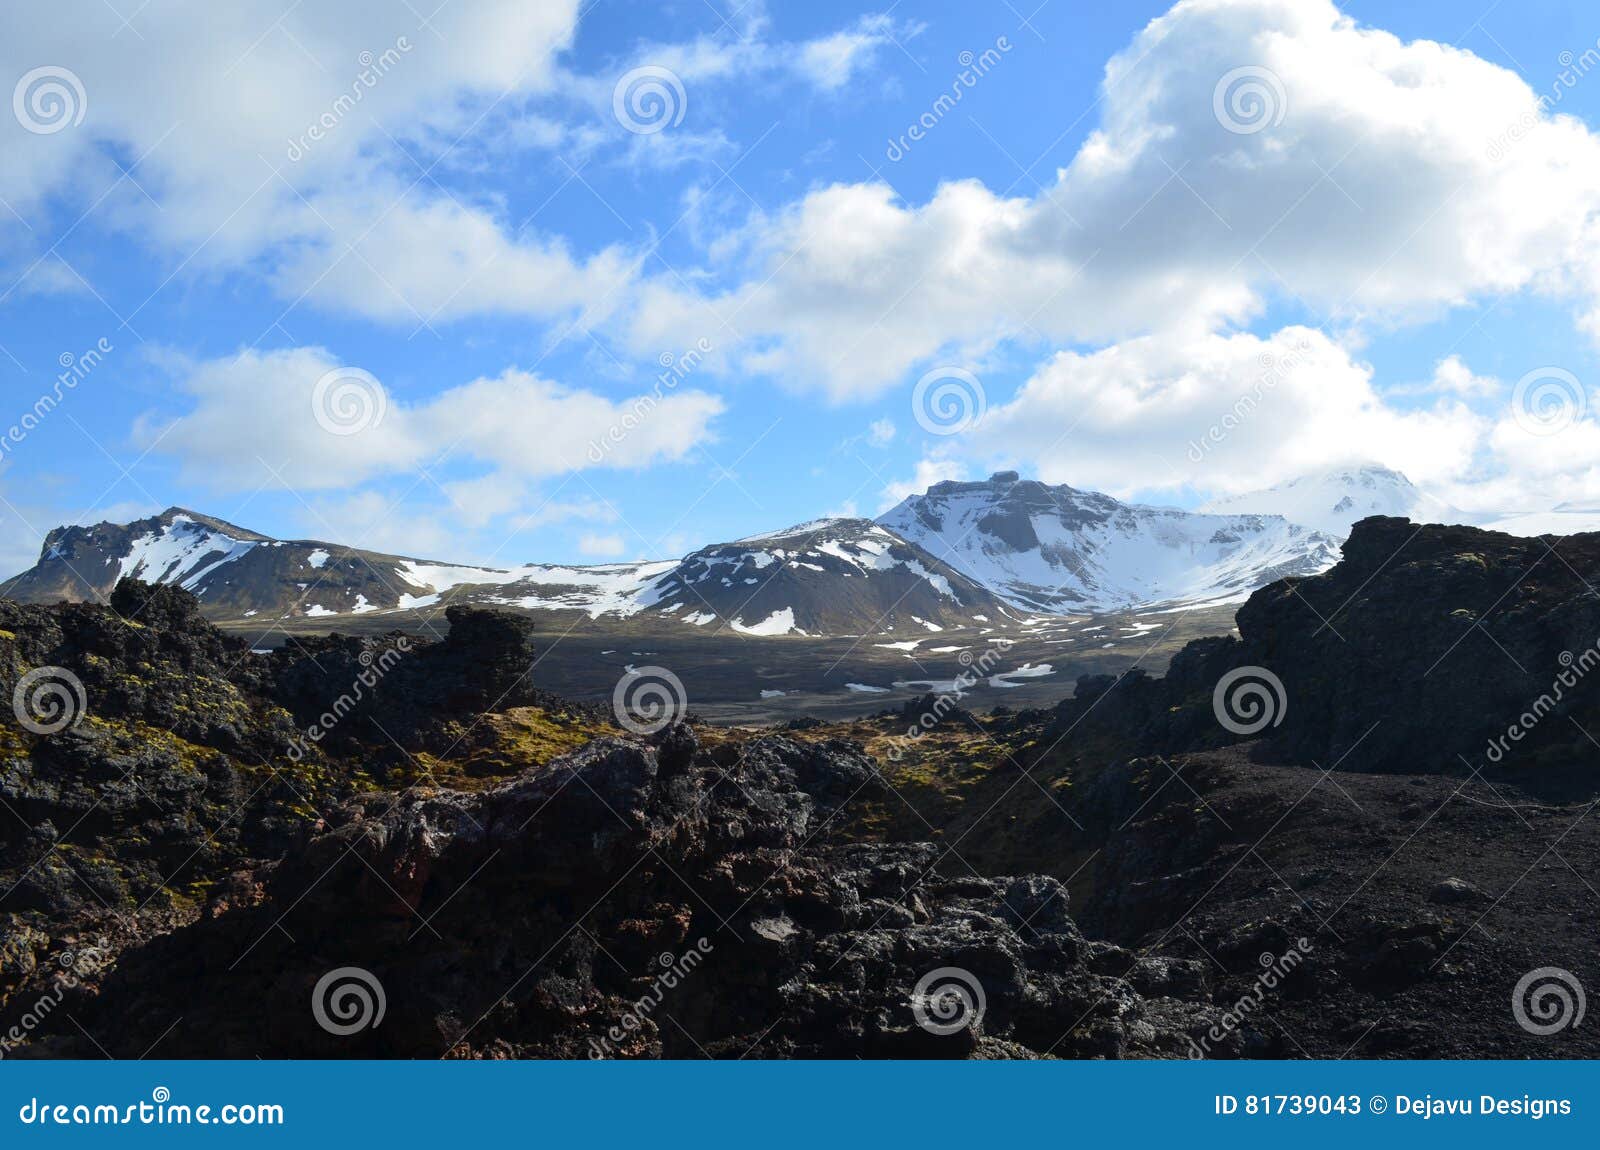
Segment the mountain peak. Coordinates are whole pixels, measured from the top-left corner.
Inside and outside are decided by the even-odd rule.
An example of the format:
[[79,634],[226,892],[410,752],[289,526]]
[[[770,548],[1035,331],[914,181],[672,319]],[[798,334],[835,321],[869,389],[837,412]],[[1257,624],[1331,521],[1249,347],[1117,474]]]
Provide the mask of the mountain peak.
[[1260,490],[1214,499],[1203,506],[1202,511],[1223,514],[1251,513],[1281,515],[1289,521],[1344,539],[1356,521],[1375,515],[1408,518],[1416,522],[1467,523],[1468,517],[1452,506],[1416,488],[1403,473],[1376,463],[1369,462],[1329,468],[1306,474]]
[[1336,540],[1274,516],[1201,514],[1177,509],[1126,504],[1106,494],[1022,479],[1014,472],[998,472],[985,481],[939,483],[893,507],[877,522],[1027,611],[1105,611],[1182,602],[1235,601],[1277,577],[1321,571],[1337,559]]

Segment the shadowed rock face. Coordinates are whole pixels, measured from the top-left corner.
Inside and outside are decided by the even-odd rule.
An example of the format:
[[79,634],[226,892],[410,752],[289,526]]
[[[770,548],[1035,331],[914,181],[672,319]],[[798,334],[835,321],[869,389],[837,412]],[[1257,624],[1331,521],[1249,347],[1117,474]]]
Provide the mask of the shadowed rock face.
[[[27,668],[52,663],[82,678],[89,705],[75,726],[47,737],[5,727],[0,793],[25,824],[0,828],[1,1026],[54,985],[54,953],[91,947],[105,962],[12,1057],[143,1053],[157,1033],[167,1056],[584,1056],[1175,1055],[1212,1022],[1200,971],[1086,941],[1068,917],[1066,889],[1053,877],[950,877],[942,849],[924,842],[850,842],[833,835],[850,803],[884,796],[875,765],[853,744],[768,737],[702,748],[690,727],[675,725],[649,743],[601,736],[565,757],[532,757],[466,789],[396,783],[429,751],[485,739],[465,721],[485,706],[493,730],[518,712],[561,705],[527,683],[526,626],[512,615],[458,608],[447,641],[416,644],[390,664],[395,638],[323,640],[264,657],[217,633],[182,590],[123,582],[112,607],[0,605],[0,686],[8,693]],[[383,986],[387,1013],[380,1027],[337,1037],[318,1023],[311,996],[324,974],[359,966]],[[920,981],[944,967],[960,967],[983,1022],[940,1034],[919,1024],[912,997]],[[361,672],[387,668],[314,744],[302,738],[306,723]],[[925,1009],[938,1024],[959,1004],[934,990]],[[610,724],[579,715],[598,734]]]
[[[1471,766],[1518,765],[1554,771],[1593,761],[1600,724],[1600,534],[1530,540],[1466,527],[1419,526],[1402,519],[1375,517],[1356,523],[1338,565],[1322,575],[1284,579],[1256,592],[1237,614],[1238,637],[1197,640],[1177,655],[1161,681],[1136,675],[1115,687],[1109,677],[1080,680],[1077,696],[1060,707],[1059,730],[1084,718],[1091,729],[1117,732],[1149,750],[1192,750],[1239,741],[1216,721],[1213,693],[1222,676],[1238,668],[1264,667],[1282,682],[1281,703],[1272,704],[1281,721],[1260,731],[1268,755],[1286,760],[1382,771],[1454,771]],[[1525,733],[1505,738],[1514,723]]]
[[[775,736],[673,725],[651,741],[620,739],[603,715],[564,706],[527,682],[528,632],[513,616],[458,611],[448,641],[416,644],[298,760],[290,752],[308,720],[398,640],[332,638],[272,656],[253,655],[206,624],[186,592],[125,582],[105,607],[0,605],[0,693],[46,663],[81,677],[91,705],[77,726],[43,737],[0,718],[0,795],[18,816],[0,824],[0,1032],[52,982],[55,953],[90,945],[111,958],[15,1056],[142,1055],[158,1033],[164,1056],[1180,1056],[1253,986],[1260,956],[1308,951],[1262,1020],[1207,1040],[1207,1055],[1373,1052],[1551,1055],[1580,1046],[1534,1045],[1504,1010],[1506,991],[1526,971],[1555,962],[1588,979],[1593,919],[1577,915],[1596,853],[1586,808],[1529,796],[1536,784],[1592,791],[1596,717],[1587,652],[1600,630],[1590,575],[1600,560],[1600,536],[1545,542],[1380,518],[1359,524],[1338,570],[1260,590],[1240,614],[1241,636],[1191,643],[1164,679],[1080,680],[1078,696],[1053,710],[939,724],[912,752],[948,744],[951,755],[908,763],[890,792],[881,765],[828,728]],[[1279,678],[1278,722],[1250,744],[1218,722],[1212,695],[1224,674],[1253,666]],[[384,995],[382,1024],[337,1036],[317,987],[342,968],[358,968]],[[1535,720],[1498,767],[1521,782],[1468,795],[1445,772],[1525,712]],[[951,815],[885,830],[920,773]],[[1087,939],[1069,914],[1063,883],[1093,877],[1077,913],[1090,930],[1141,951]],[[494,752],[438,782],[427,769],[482,747]],[[1527,859],[1558,841],[1568,866],[1535,873]],[[1575,676],[1557,704],[1535,706],[1559,667]],[[948,1015],[974,1011],[981,991],[982,1022],[939,1033]],[[900,714],[859,733],[868,745],[906,725]],[[1339,780],[1305,769],[1340,764]]]
[[[272,870],[256,905],[202,921],[127,957],[87,1010],[85,1026],[127,1036],[121,1049],[132,1050],[147,1026],[177,1024],[162,1046],[169,1056],[237,1057],[302,1055],[449,1056],[899,1056],[1179,1054],[1209,1022],[1210,1009],[1164,996],[1201,996],[1205,978],[1198,964],[1144,963],[1136,968],[1145,992],[1100,971],[1129,969],[1131,954],[1083,939],[1068,916],[1066,889],[1049,878],[928,878],[941,852],[931,844],[828,844],[827,823],[842,804],[881,785],[871,762],[847,744],[803,746],[778,736],[757,740],[737,755],[702,752],[689,728],[676,726],[651,745],[605,739],[488,792],[373,795],[340,809],[330,830]],[[347,1039],[326,1034],[311,1010],[314,986],[328,970],[343,965],[370,970],[385,990],[383,1024]],[[918,1025],[912,999],[918,982],[941,967],[960,967],[982,988],[983,1022],[943,1036]],[[688,953],[696,958],[662,991],[655,980]],[[661,999],[644,1012],[632,1005],[654,987]]]

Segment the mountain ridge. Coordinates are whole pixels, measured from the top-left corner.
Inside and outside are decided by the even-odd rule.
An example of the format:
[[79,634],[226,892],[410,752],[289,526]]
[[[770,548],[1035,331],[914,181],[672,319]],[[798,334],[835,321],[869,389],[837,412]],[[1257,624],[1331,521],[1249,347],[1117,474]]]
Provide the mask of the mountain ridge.
[[1337,561],[1337,541],[1275,516],[1210,514],[1124,503],[1108,495],[1024,479],[1003,471],[982,482],[937,484],[876,519],[827,517],[696,549],[678,559],[591,565],[532,563],[507,568],[457,564],[362,549],[314,539],[278,539],[181,506],[126,524],[59,527],[48,534],[37,565],[0,585],[0,594],[24,602],[103,601],[121,577],[174,584],[194,593],[212,619],[322,618],[429,609],[456,602],[622,618],[644,615],[747,635],[767,637],[938,631],[959,626],[1001,626],[1024,615],[1088,613],[1231,602],[1281,576],[1314,573]]

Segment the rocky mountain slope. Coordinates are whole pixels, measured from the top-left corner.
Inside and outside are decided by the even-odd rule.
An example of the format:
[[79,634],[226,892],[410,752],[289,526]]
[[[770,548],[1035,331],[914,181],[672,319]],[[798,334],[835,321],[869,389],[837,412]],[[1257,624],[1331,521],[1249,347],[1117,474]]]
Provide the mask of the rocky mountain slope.
[[938,485],[878,520],[835,518],[699,549],[678,560],[584,566],[534,564],[505,568],[458,565],[367,551],[314,540],[279,540],[181,507],[126,525],[58,528],[48,536],[37,566],[0,585],[0,594],[24,603],[103,601],[121,577],[178,585],[199,597],[207,617],[220,620],[313,619],[432,609],[451,603],[580,612],[592,618],[654,617],[749,635],[855,635],[1004,622],[1019,612],[1111,611],[1140,606],[1235,601],[1274,577],[1326,567],[1336,556],[1332,540],[1267,516],[1210,516],[1123,504],[1102,495],[1014,480]]
[[1404,474],[1373,463],[1312,473],[1263,490],[1212,500],[1201,508],[1207,513],[1228,515],[1247,514],[1275,515],[1339,539],[1345,538],[1356,521],[1375,515],[1407,518],[1424,523],[1465,524],[1474,519],[1444,501],[1415,487]]
[[[6,1050],[8,1058],[145,1054],[190,1057],[406,1056],[1583,1057],[1600,1053],[1592,1026],[1530,1029],[1512,994],[1532,974],[1595,985],[1600,938],[1588,876],[1600,863],[1592,733],[1600,728],[1600,601],[1586,576],[1600,567],[1600,538],[1546,542],[1376,518],[1357,524],[1338,568],[1265,587],[1240,611],[1239,635],[1192,642],[1164,677],[1085,678],[1059,706],[981,716],[931,697],[871,718],[758,733],[677,722],[631,737],[607,713],[544,694],[527,616],[455,605],[447,640],[330,637],[269,655],[253,654],[206,623],[189,592],[125,581],[106,606],[0,604],[0,694],[23,700],[0,718],[0,795],[13,816],[0,826],[0,1034],[47,996],[54,1007]],[[338,977],[361,984],[332,1000]],[[64,690],[40,694],[40,672]]]
[[642,612],[754,635],[833,634],[962,623],[1005,610],[991,592],[869,520],[824,520],[741,541],[702,548],[677,561],[573,567],[535,564],[503,569],[445,564],[349,548],[323,542],[277,540],[195,512],[174,508],[156,517],[122,526],[68,527],[51,532],[37,566],[0,586],[0,594],[23,603],[104,601],[120,578],[135,578],[178,586],[196,595],[208,617],[223,619],[328,617],[436,607],[444,602],[485,604],[535,610],[574,610],[593,616],[628,617]]
[[[1419,772],[1510,765],[1536,768],[1539,785],[1584,785],[1600,725],[1600,534],[1576,535],[1556,544],[1465,527],[1418,526],[1402,519],[1374,517],[1356,524],[1339,565],[1320,575],[1287,579],[1257,592],[1237,613],[1238,636],[1198,640],[1174,656],[1162,680],[1135,675],[1110,693],[1109,682],[1080,683],[1076,702],[1065,706],[1060,722],[1113,732],[1144,751],[1171,751],[1238,741],[1217,723],[1218,707],[1227,703],[1283,760],[1329,764],[1351,760],[1365,770]],[[1218,698],[1215,685],[1234,672],[1237,684]]]
[[651,609],[704,627],[724,619],[735,631],[756,635],[869,633],[895,629],[927,630],[1006,618],[1006,605],[988,589],[890,531],[866,519],[826,519],[693,552],[650,586]]
[[1015,472],[1003,472],[981,482],[943,482],[905,500],[877,522],[953,565],[1023,610],[1040,612],[1109,611],[1137,606],[1242,600],[1253,590],[1282,576],[1322,571],[1338,558],[1335,539],[1269,514],[1214,515],[1123,503],[1106,495],[1020,479]]

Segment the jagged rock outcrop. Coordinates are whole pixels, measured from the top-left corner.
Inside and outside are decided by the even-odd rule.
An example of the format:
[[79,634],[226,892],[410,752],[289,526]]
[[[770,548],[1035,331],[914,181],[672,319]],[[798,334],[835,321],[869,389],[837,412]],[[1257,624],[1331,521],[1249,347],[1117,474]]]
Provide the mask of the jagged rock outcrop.
[[[1198,639],[1174,657],[1164,679],[1133,673],[1119,682],[1107,676],[1080,680],[1076,697],[1060,707],[1054,730],[1113,733],[1133,747],[1167,753],[1221,746],[1250,736],[1268,740],[1267,754],[1282,760],[1373,771],[1456,771],[1465,761],[1479,768],[1516,766],[1565,775],[1593,752],[1589,734],[1600,732],[1600,592],[1600,534],[1531,540],[1465,527],[1420,526],[1403,519],[1374,517],[1355,524],[1340,564],[1322,575],[1284,579],[1256,592],[1237,614],[1238,637]],[[1252,672],[1237,682],[1265,684],[1257,698],[1273,719],[1251,733],[1229,730],[1218,718],[1218,709],[1245,703],[1231,691],[1215,699],[1217,684],[1230,672],[1246,667],[1268,670],[1283,688]],[[1257,716],[1231,711],[1237,725],[1249,726]]]
[[[735,749],[701,750],[690,728],[675,725],[653,746],[609,738],[480,794],[444,791],[363,797],[331,816],[332,828],[274,869],[259,905],[204,919],[127,957],[81,1017],[127,1038],[174,1027],[162,1047],[167,1056],[763,1056],[1180,1055],[1209,1019],[1201,964],[1135,964],[1126,951],[1085,940],[1068,916],[1066,888],[1052,878],[950,878],[935,870],[941,851],[933,845],[830,843],[828,821],[854,795],[880,787],[873,764],[848,744],[802,745],[774,735]],[[343,1037],[318,1025],[312,997],[320,978],[335,967],[361,967],[384,989],[383,1023]],[[943,968],[959,968],[973,997],[929,1007],[937,1024],[982,999],[982,1017],[945,1035],[919,1025],[912,1001],[919,982]],[[697,960],[663,991],[657,978],[689,953]],[[1141,988],[1108,972],[1134,969]]]

